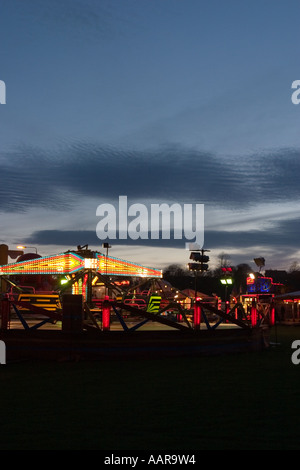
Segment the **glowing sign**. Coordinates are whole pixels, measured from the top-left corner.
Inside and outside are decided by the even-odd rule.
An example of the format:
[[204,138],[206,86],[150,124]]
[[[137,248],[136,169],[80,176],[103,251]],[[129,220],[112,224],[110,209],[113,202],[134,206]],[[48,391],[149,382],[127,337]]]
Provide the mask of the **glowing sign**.
[[70,252],[61,254],[34,259],[0,266],[0,275],[7,274],[7,275],[36,274],[68,274],[77,272],[84,267],[84,258],[83,258],[75,253]]
[[271,289],[273,284],[272,283],[272,278],[261,277],[261,278],[256,279],[255,283],[251,285],[248,285],[247,290],[250,294],[252,292],[265,293],[270,292]]
[[30,260],[0,266],[0,275],[18,275],[57,274],[63,275],[76,273],[81,270],[90,269],[105,275],[114,276],[147,277],[154,278],[161,278],[162,274],[161,270],[157,270],[116,258],[98,253],[92,258],[85,258],[73,252],[66,252],[66,253],[38,258]]
[[146,277],[150,277],[161,278],[162,274],[161,270],[157,270],[150,268],[145,267],[141,265],[122,260],[111,256],[106,257],[105,255],[99,253],[97,254],[98,264],[98,271],[104,274],[112,276],[123,276]]

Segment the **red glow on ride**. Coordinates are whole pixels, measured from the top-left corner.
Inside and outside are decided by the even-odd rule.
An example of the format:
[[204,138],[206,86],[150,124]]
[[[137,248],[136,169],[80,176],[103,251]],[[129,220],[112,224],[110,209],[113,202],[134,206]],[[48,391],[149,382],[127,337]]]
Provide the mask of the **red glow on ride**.
[[194,306],[194,328],[196,329],[200,329],[201,317],[201,307],[197,300]]
[[106,331],[110,329],[110,319],[111,307],[109,301],[109,296],[106,295],[104,299],[102,311],[102,325],[103,331]]
[[251,323],[252,327],[255,327],[257,324],[257,311],[256,304],[255,300],[253,300],[251,308]]

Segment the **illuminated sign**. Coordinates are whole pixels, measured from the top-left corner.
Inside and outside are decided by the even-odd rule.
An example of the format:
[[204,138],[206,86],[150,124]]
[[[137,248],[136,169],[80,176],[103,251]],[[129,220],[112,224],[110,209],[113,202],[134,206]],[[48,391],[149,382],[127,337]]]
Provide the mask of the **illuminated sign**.
[[75,273],[84,268],[84,258],[83,258],[75,253],[70,252],[51,256],[43,257],[25,261],[0,266],[0,275],[40,274],[68,274]]
[[257,278],[253,284],[247,286],[247,290],[250,294],[251,292],[254,293],[254,292],[261,293],[265,293],[270,292],[271,289],[273,285],[272,280],[272,278],[260,277],[262,278]]
[[85,258],[74,252],[67,252],[61,254],[43,257],[34,259],[0,266],[0,275],[31,275],[43,274],[54,275],[60,274],[64,275],[69,274],[74,274],[81,270],[90,269],[105,275],[114,276],[146,277],[155,278],[161,278],[162,274],[161,270],[152,269],[141,265],[98,253],[92,258]]
[[146,277],[157,277],[161,278],[162,274],[160,270],[153,269],[134,263],[133,263],[109,256],[107,257],[102,254],[97,254],[98,264],[98,270],[103,274],[111,275],[116,276],[123,276]]

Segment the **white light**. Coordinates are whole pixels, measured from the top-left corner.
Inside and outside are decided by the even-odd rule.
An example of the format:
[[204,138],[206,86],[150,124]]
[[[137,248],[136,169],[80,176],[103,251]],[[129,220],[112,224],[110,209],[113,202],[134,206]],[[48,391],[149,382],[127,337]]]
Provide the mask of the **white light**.
[[85,258],[85,262],[84,265],[85,263],[85,268],[88,269],[97,269],[98,265],[98,260],[95,258]]

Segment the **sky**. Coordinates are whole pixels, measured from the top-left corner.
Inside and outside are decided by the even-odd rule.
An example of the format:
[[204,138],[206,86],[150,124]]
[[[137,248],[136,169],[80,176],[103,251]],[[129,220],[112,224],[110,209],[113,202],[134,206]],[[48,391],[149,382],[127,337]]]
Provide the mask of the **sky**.
[[[5,104],[0,104],[0,241],[14,250],[18,244],[35,247],[41,256],[59,253],[87,244],[94,251],[104,251],[96,230],[98,222],[97,207],[105,203],[118,207],[119,196],[127,196],[129,204],[198,204],[204,204],[204,249],[210,250],[210,268],[216,267],[221,253],[225,253],[232,264],[246,263],[255,269],[254,258],[265,257],[265,269],[289,269],[292,263],[300,261],[300,184],[300,106],[292,103],[292,81],[300,80],[299,57],[299,0],[94,0],[0,0],[0,78],[5,84]],[[110,240],[110,255],[162,269],[171,264],[185,265],[190,259],[184,241],[172,237],[168,239]]]

